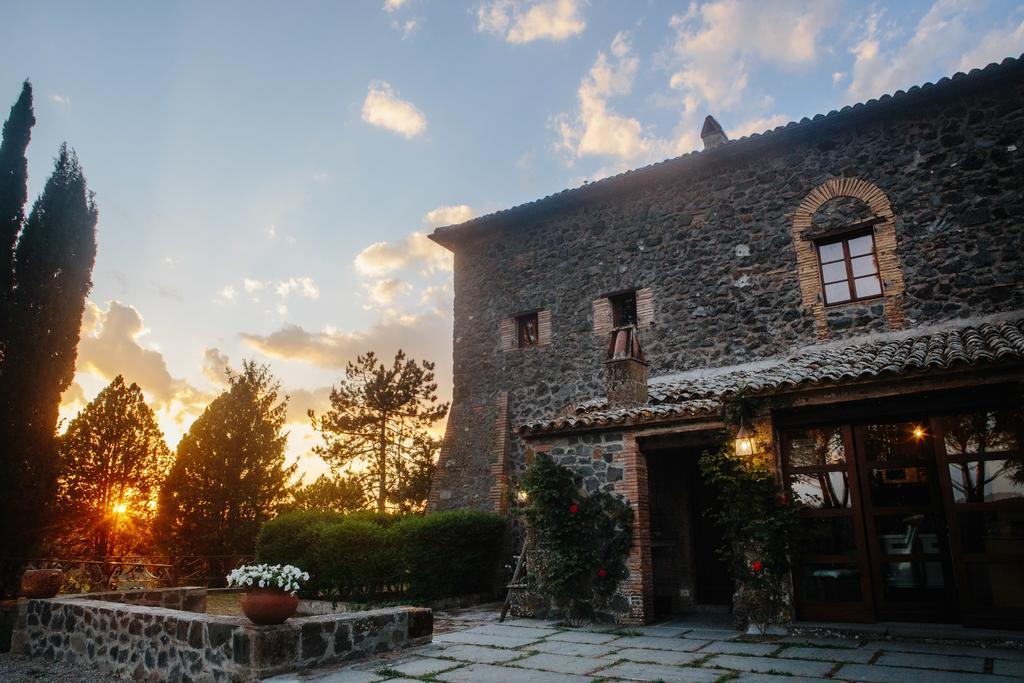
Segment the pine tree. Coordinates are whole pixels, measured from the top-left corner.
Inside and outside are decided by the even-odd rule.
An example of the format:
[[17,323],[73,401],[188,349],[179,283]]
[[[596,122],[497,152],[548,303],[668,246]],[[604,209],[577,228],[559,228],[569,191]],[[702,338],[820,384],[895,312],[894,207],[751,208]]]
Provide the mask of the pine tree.
[[[330,392],[331,408],[319,418],[309,410],[312,425],[320,431],[325,443],[314,450],[337,471],[360,480],[379,512],[390,506],[402,508],[423,507],[430,485],[422,485],[425,470],[428,483],[437,444],[430,436],[429,429],[447,414],[448,403],[438,404],[432,363],[409,360],[400,349],[391,367],[378,362],[373,351],[347,365],[345,379]],[[423,496],[421,500],[409,500],[412,493]]]
[[[3,136],[0,145],[0,321],[8,321],[8,301],[13,285],[13,268],[14,248],[24,220],[24,208],[27,201],[27,163],[26,152],[35,120],[33,110],[32,86],[25,80],[20,96],[11,109],[9,117],[3,127]],[[0,335],[0,357],[2,357],[6,339],[6,333]],[[8,326],[0,325],[6,331]]]
[[347,477],[331,477],[327,475],[320,475],[314,482],[296,489],[293,493],[293,498],[288,509],[345,513],[365,509],[366,499],[363,488],[359,482]]
[[[85,299],[91,287],[91,273],[96,253],[96,207],[75,154],[62,144],[53,171],[22,229],[15,248],[14,287],[10,294],[9,318],[6,322],[6,346],[0,366],[0,464],[4,475],[0,480],[0,559],[25,556],[38,545],[50,520],[54,502],[58,467],[55,432],[61,396],[73,379],[76,354]],[[8,561],[0,578],[1,588],[9,589],[12,566]]]
[[287,397],[278,401],[280,386],[267,367],[245,360],[241,373],[229,375],[229,387],[208,406],[179,443],[174,464],[161,489],[158,505],[157,532],[168,549],[181,554],[224,555],[252,553],[260,524],[273,515],[290,495],[289,482],[297,465],[285,466],[287,434],[282,432],[286,417]]
[[60,442],[62,472],[59,481],[61,548],[75,555],[97,558],[137,551],[139,545],[146,542],[159,488],[171,464],[171,455],[152,409],[146,404],[141,389],[134,383],[127,387],[119,374],[70,423]]

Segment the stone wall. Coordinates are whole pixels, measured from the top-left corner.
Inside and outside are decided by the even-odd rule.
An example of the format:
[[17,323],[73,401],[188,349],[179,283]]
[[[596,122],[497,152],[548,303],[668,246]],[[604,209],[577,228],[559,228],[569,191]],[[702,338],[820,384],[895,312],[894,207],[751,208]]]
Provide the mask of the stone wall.
[[[1024,176],[1024,65],[1016,63],[985,73],[667,163],[658,168],[592,186],[478,224],[479,237],[455,244],[454,396],[448,434],[431,497],[432,509],[467,507],[493,509],[495,425],[500,392],[508,392],[509,425],[555,414],[566,406],[603,395],[602,366],[608,338],[594,333],[593,301],[620,290],[650,288],[654,319],[640,334],[651,375],[758,360],[825,338],[840,339],[863,333],[1024,308],[1024,198],[1019,178]],[[793,233],[795,212],[817,187],[842,178],[859,179],[882,192],[891,208],[896,261],[903,278],[900,296],[866,303],[826,307],[823,324],[802,298]],[[503,352],[500,335],[502,321],[527,309],[551,311],[551,344]],[[509,470],[520,469],[526,451],[514,433],[507,443]],[[811,216],[814,227],[843,217],[842,207],[823,207],[823,217]]]
[[143,606],[160,607],[175,610],[198,613],[206,613],[207,589],[202,587],[179,587],[154,590],[135,590],[103,592],[83,594],[79,596],[64,596],[68,598],[81,597],[101,601]]
[[158,607],[121,604],[83,598],[56,598],[45,600],[20,600],[17,626],[12,641],[12,652],[89,666],[129,679],[155,681],[252,681],[268,675],[428,642],[432,633],[432,612],[425,608],[397,608],[293,618],[279,626],[259,627],[242,618],[201,614]]

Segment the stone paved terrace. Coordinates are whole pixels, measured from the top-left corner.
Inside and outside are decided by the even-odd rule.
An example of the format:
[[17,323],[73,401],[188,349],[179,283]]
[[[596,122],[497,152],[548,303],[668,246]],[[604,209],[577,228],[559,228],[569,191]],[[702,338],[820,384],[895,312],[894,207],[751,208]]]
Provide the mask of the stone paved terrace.
[[[494,610],[473,610],[437,615],[434,642],[393,656],[266,679],[268,683],[362,683],[427,681],[449,683],[570,683],[594,681],[628,681],[699,682],[733,681],[792,683],[796,681],[864,681],[880,683],[992,683],[1024,679],[1024,649],[977,645],[957,645],[923,642],[793,636],[763,641],[744,637],[713,616],[694,617],[655,625],[617,630],[600,626],[569,630],[549,621],[518,619],[499,624]],[[1018,645],[1024,647],[1024,632]]]

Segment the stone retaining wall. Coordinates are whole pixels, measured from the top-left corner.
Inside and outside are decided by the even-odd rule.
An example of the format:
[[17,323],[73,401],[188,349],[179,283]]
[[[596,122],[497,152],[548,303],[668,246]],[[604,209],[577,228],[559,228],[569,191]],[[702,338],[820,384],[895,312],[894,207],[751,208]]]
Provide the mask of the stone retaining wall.
[[48,600],[20,600],[18,620],[12,641],[12,652],[94,667],[108,673],[145,681],[252,681],[268,675],[400,648],[431,641],[433,621],[430,609],[405,607],[294,618],[279,626],[259,627],[242,618],[212,615],[145,605],[125,604],[80,597],[63,597]]

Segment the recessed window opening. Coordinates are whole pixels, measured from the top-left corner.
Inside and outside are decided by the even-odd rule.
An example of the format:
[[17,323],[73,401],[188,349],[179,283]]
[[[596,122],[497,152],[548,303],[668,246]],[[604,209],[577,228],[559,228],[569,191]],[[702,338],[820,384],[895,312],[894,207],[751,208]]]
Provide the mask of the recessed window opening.
[[623,327],[637,324],[637,303],[635,290],[608,297],[612,308],[612,318],[614,328]]
[[525,314],[516,317],[517,345],[520,348],[524,348],[537,346],[539,342],[539,336],[538,313],[534,312]]
[[824,300],[826,305],[830,305],[875,298],[882,295],[882,284],[879,274],[873,232],[866,232],[817,243]]

